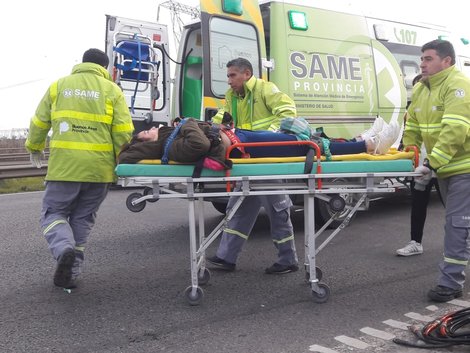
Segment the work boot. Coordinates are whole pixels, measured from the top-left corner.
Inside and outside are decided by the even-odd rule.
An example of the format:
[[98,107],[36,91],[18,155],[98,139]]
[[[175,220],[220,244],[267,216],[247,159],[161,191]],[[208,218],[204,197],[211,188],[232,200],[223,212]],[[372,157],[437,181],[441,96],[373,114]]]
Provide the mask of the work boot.
[[291,272],[295,272],[299,269],[297,264],[289,265],[282,265],[278,263],[274,263],[271,267],[265,269],[265,273],[268,274],[286,274]]
[[55,285],[59,287],[67,288],[71,280],[72,276],[72,267],[75,261],[75,251],[72,249],[68,249],[63,252],[57,260],[57,264],[53,280]]
[[226,260],[221,259],[216,256],[214,256],[206,259],[209,264],[213,265],[213,269],[214,268],[230,272],[234,271],[236,266],[235,264],[224,261]]
[[81,275],[83,269],[84,259],[84,252],[80,250],[75,250],[75,260],[72,267],[71,272],[71,279],[69,283],[66,288],[68,289],[72,289],[77,287],[77,283],[80,275]]
[[447,287],[439,285],[436,286],[436,287],[428,291],[428,298],[436,302],[447,302],[453,299],[458,298],[462,296],[462,289],[454,289]]

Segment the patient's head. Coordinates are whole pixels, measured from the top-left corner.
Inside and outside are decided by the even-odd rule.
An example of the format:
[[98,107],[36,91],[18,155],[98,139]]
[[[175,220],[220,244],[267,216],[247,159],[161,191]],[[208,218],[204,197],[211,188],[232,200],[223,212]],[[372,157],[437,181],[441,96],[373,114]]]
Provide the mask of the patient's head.
[[136,135],[136,139],[140,141],[157,141],[158,139],[158,133],[159,129],[156,127],[149,128],[151,129],[141,131]]

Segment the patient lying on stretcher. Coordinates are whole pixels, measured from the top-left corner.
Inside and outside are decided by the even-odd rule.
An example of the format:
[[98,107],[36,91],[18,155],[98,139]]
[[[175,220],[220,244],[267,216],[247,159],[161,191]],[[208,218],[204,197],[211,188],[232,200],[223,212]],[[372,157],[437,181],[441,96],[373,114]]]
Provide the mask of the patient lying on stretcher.
[[[218,170],[231,168],[231,162],[225,159],[225,148],[234,142],[257,142],[296,141],[300,139],[305,139],[305,130],[300,129],[291,121],[284,119],[281,125],[281,132],[243,130],[239,129],[231,129],[226,125],[216,126],[189,118],[179,127],[179,131],[172,140],[170,136],[176,127],[163,126],[159,128],[153,127],[148,130],[142,131],[135,135],[132,141],[124,146],[118,158],[120,163],[132,164],[144,159],[160,159],[164,156],[166,147],[168,159],[183,163],[195,163],[199,161],[204,161],[204,167]],[[364,153],[385,154],[397,139],[399,134],[399,125],[395,122],[387,125],[379,116],[371,128],[350,141],[340,142],[312,136],[308,137],[319,144],[322,150],[322,154],[328,153],[334,155]],[[305,145],[293,145],[291,146],[261,147],[248,147],[244,149],[235,149],[230,153],[231,158],[249,157],[253,158],[303,156],[307,154],[309,147]]]

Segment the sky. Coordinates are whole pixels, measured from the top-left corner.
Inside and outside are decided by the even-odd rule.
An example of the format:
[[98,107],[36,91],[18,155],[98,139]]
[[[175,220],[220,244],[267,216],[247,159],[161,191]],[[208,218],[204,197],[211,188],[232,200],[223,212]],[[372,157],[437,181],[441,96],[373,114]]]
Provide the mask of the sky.
[[[73,66],[81,61],[82,53],[89,48],[94,47],[104,50],[105,44],[105,14],[149,21],[157,21],[158,5],[166,0],[83,0],[79,1],[49,0],[17,0],[2,3],[0,13],[0,29],[3,34],[0,65],[3,76],[0,80],[0,104],[2,111],[0,122],[0,130],[28,127],[30,119],[34,114],[37,105],[50,84],[58,78],[69,74]],[[459,32],[463,37],[466,30],[470,38],[470,27],[465,25],[464,0],[395,0],[389,1],[367,0],[304,0],[320,5],[325,4],[347,11],[348,7],[359,10],[365,14],[379,17],[390,16],[403,21],[424,22],[443,25]],[[160,8],[160,22],[167,24],[172,29],[171,14],[166,8]],[[199,0],[180,0],[178,2],[193,6],[198,5]]]

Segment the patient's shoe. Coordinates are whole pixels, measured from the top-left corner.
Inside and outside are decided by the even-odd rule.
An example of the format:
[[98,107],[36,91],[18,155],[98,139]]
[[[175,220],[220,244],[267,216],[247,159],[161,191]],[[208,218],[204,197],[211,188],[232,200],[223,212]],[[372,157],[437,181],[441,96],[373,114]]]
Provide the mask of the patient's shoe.
[[372,136],[369,141],[365,141],[368,148],[368,152],[373,152],[371,153],[383,155],[387,153],[392,145],[396,142],[399,136],[400,130],[400,125],[395,121],[388,125],[380,132],[376,136]]
[[383,130],[387,125],[381,117],[380,116],[375,119],[374,123],[371,128],[361,133],[360,136],[363,140],[369,140],[374,136],[375,136]]

